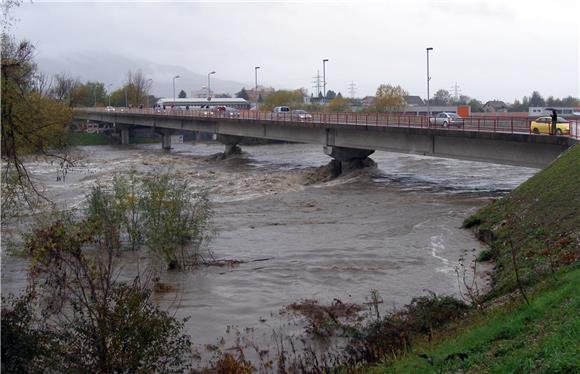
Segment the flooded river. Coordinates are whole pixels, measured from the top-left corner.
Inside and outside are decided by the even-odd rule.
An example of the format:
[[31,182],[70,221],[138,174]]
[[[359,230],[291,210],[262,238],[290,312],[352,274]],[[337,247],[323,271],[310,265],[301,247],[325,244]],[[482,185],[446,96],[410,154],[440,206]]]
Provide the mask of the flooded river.
[[[224,150],[220,144],[179,144],[169,153],[163,152],[158,144],[126,147],[103,146],[78,148],[83,163],[69,172],[64,182],[55,181],[56,172],[49,164],[33,163],[29,167],[46,186],[47,192],[63,207],[76,208],[96,181],[109,181],[115,172],[179,172],[195,186],[209,189],[215,208],[215,224],[220,234],[210,243],[216,258],[248,261],[233,267],[211,267],[188,272],[163,274],[163,281],[172,284],[178,292],[155,295],[161,305],[172,307],[178,317],[191,317],[186,324],[187,331],[200,346],[218,341],[230,326],[237,330],[251,331],[257,336],[267,336],[275,329],[285,329],[293,334],[298,330],[281,311],[288,304],[304,299],[316,299],[326,304],[336,298],[345,302],[364,303],[371,289],[378,290],[384,301],[382,309],[391,309],[409,302],[411,298],[428,290],[445,294],[458,294],[458,281],[454,270],[462,251],[480,250],[481,246],[470,232],[461,228],[462,220],[493,198],[512,189],[538,171],[534,169],[379,152],[370,157],[377,162],[377,169],[361,171],[326,182],[316,182],[316,169],[330,161],[318,146],[291,144],[244,146],[242,156],[227,160],[210,160],[206,157]],[[24,288],[26,260],[3,254],[2,269],[2,293],[14,292]]]

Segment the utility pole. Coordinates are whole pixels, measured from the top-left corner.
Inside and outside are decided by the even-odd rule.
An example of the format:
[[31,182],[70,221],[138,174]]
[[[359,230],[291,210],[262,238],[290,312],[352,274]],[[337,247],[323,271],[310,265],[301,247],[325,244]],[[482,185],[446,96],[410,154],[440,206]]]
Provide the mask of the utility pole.
[[326,81],[325,66],[326,62],[330,61],[327,59],[323,59],[323,92],[323,103],[326,104]]
[[[429,120],[427,121],[430,121],[430,113],[431,115],[430,108],[430,101],[429,84],[431,79],[429,71],[429,51],[432,51],[433,49],[432,47],[428,47],[427,49],[426,47],[427,59],[427,109],[427,113]],[[429,126],[430,122],[428,122]]]
[[351,83],[349,85],[349,90],[351,98],[354,98],[356,91],[356,85],[352,80]]
[[208,79],[208,86],[207,84],[208,90],[208,101],[211,100],[211,95],[210,76],[216,73],[215,71],[212,71],[207,74]]
[[258,82],[257,73],[260,68],[259,66],[256,66],[254,67],[255,71],[255,85],[256,103],[256,111],[258,111],[258,100],[259,96],[258,91]]

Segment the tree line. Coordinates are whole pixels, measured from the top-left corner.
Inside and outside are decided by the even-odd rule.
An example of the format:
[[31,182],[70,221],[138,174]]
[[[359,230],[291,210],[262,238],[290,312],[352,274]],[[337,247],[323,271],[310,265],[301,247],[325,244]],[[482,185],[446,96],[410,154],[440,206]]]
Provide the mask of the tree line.
[[49,96],[71,107],[87,107],[119,106],[128,107],[147,106],[156,102],[157,98],[150,93],[152,84],[152,80],[147,78],[140,70],[127,72],[125,79],[121,87],[113,91],[109,91],[103,82],[91,81],[81,82],[79,78],[74,78],[64,73],[55,75],[47,92]]

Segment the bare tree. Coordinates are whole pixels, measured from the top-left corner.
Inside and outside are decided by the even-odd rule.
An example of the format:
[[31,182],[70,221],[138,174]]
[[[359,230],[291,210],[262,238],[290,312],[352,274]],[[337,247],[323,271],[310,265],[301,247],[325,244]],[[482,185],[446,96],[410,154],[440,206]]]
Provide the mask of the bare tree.
[[140,69],[134,72],[129,71],[126,78],[125,89],[130,100],[134,105],[144,104],[143,100],[148,96],[152,84],[152,80],[147,78]]
[[45,73],[41,72],[37,72],[33,78],[32,86],[32,90],[42,96],[49,96],[51,89],[52,84],[52,80]]
[[72,92],[80,83],[78,79],[73,78],[69,76],[65,73],[61,73],[54,76],[55,83],[53,87],[50,92],[52,97],[60,101],[67,101],[72,106]]

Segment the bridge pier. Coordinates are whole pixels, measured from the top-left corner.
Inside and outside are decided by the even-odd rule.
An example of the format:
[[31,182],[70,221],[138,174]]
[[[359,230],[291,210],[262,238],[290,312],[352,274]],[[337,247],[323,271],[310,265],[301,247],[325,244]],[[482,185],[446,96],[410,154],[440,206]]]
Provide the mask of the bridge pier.
[[170,129],[161,129],[155,128],[154,132],[162,136],[162,149],[167,151],[171,149],[172,147],[171,138],[174,133],[174,131]]
[[120,132],[120,140],[122,145],[129,145],[130,143],[130,127],[129,125],[119,124],[114,124],[114,125],[118,132]]
[[241,148],[237,145],[242,141],[243,137],[232,135],[217,134],[217,140],[225,145],[225,149],[224,154],[225,157],[236,154],[241,154]]
[[371,159],[367,157],[376,151],[372,150],[360,149],[332,146],[324,146],[323,149],[325,154],[333,158],[335,171],[338,175],[342,173],[367,167],[376,166],[376,163]]

